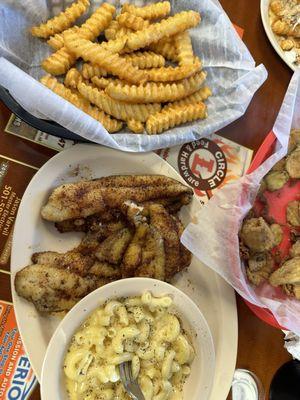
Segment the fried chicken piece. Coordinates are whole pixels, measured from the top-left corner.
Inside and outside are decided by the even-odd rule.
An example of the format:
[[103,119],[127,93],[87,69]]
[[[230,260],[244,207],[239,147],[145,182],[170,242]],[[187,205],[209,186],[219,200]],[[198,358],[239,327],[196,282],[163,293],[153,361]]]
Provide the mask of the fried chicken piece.
[[288,155],[286,162],[286,169],[290,177],[294,179],[299,179],[300,177],[300,147],[298,147]]
[[289,174],[284,170],[280,170],[282,171],[272,171],[267,174],[264,179],[265,182],[267,187],[267,190],[272,191],[272,192],[280,189],[287,183],[289,179]]
[[34,264],[45,265],[65,270],[79,274],[81,276],[86,276],[94,263],[94,257],[89,256],[85,256],[76,251],[72,250],[66,253],[61,253],[50,251],[35,253],[32,256],[32,261]]
[[99,246],[96,251],[95,255],[100,262],[108,262],[111,264],[120,264],[121,260],[133,236],[131,230],[127,228],[123,228],[107,237]]
[[268,279],[274,266],[274,263],[271,254],[267,253],[255,253],[257,254],[251,255],[248,261],[248,266],[246,269],[246,273],[249,280],[252,283],[256,286],[258,286],[264,281]]
[[289,296],[294,297],[299,300],[300,300],[300,284],[285,284],[287,285],[282,285],[282,288],[285,293]]
[[144,245],[147,235],[149,231],[149,225],[145,223],[142,223],[137,226],[133,237],[124,255],[121,266],[122,274],[123,278],[135,276],[136,269],[140,266],[142,259],[142,249]]
[[[41,214],[44,219],[55,222],[60,222],[69,219],[84,218],[94,214],[103,212],[107,208],[120,208],[124,201],[130,199],[137,203],[165,198],[178,198],[189,195],[191,197],[193,193],[192,189],[174,180],[171,183],[169,178],[154,176],[136,176],[136,184],[134,187],[134,176],[124,177],[109,177],[92,181],[83,181],[76,183],[67,184],[57,187],[51,194],[47,203],[42,209]],[[111,181],[120,182],[120,185],[125,184],[128,178],[128,186],[103,186],[110,184]],[[158,181],[164,184],[157,184]]]
[[150,220],[150,224],[158,230],[162,237],[164,241],[165,254],[166,258],[165,265],[165,277],[167,280],[169,279],[182,269],[181,258],[180,245],[180,241],[177,224],[176,222],[166,210],[164,207],[158,204],[153,204],[149,206]]
[[105,224],[101,224],[97,226],[94,226],[93,230],[89,231],[83,238],[76,250],[77,251],[84,255],[88,255],[95,252],[99,246],[101,242],[114,233],[119,231],[125,227],[125,222],[121,220],[117,222],[112,222]]
[[278,286],[288,284],[300,284],[300,256],[299,256],[292,258],[284,262],[282,266],[272,273],[269,279],[270,283],[274,286]]
[[274,236],[274,246],[276,246],[280,244],[283,238],[283,232],[282,227],[278,224],[272,224],[270,227],[271,230]]
[[291,257],[293,257],[300,256],[300,240],[297,240],[292,246],[289,252]]
[[300,225],[300,202],[296,200],[289,202],[289,203],[286,210],[286,214],[287,222],[291,224],[292,226],[299,227]]
[[44,312],[51,312],[66,311],[73,307],[76,302],[97,287],[97,281],[89,277],[82,277],[75,273],[48,265],[35,264],[27,266],[17,273],[15,279],[15,288],[18,295],[32,302],[39,311]]
[[144,247],[142,247],[141,260],[141,264],[137,268],[135,272],[135,276],[152,278],[161,280],[165,280],[165,257],[164,242],[162,237],[160,233],[154,227],[150,225],[146,235]]
[[274,235],[268,224],[266,222],[262,217],[257,218],[251,218],[244,221],[241,229],[240,236],[246,246],[248,246],[251,250],[255,251],[260,252],[266,251],[271,249],[275,246]]
[[285,170],[286,159],[285,157],[280,160],[272,167],[271,171],[281,171]]
[[103,278],[108,278],[114,280],[120,279],[121,277],[121,271],[119,267],[119,265],[113,265],[107,262],[102,262],[96,261],[90,270],[90,274],[92,274],[98,277]]
[[288,154],[292,152],[296,147],[300,145],[300,130],[292,129],[294,130],[291,130],[289,143],[288,150]]

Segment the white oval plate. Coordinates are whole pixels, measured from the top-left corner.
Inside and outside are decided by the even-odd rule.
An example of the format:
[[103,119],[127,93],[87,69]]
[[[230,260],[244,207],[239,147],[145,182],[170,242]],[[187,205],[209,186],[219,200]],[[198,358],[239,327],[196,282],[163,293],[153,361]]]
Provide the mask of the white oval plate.
[[[58,154],[47,162],[34,176],[23,196],[19,209],[15,225],[13,240],[11,263],[11,274],[12,292],[16,315],[23,342],[38,380],[40,381],[42,364],[48,344],[60,320],[58,317],[43,316],[38,313],[33,305],[17,295],[14,289],[14,279],[16,272],[30,263],[32,253],[49,250],[61,252],[65,252],[78,244],[81,234],[72,232],[63,234],[59,234],[52,223],[42,220],[40,211],[54,187],[63,183],[117,174],[164,174],[185,183],[178,173],[167,163],[154,153],[126,153],[96,145],[84,144],[79,144]],[[216,370],[211,400],[220,400],[225,399],[229,391],[236,361],[237,347],[237,315],[234,291],[226,282],[194,257],[188,270],[177,275],[172,283],[190,297],[199,307],[208,323],[213,336],[216,355]],[[195,197],[189,206],[182,209],[180,216],[185,224],[194,219],[199,207],[198,201]]]
[[106,285],[94,291],[79,302],[75,306],[66,316],[59,325],[54,334],[48,346],[42,369],[41,382],[41,394],[42,400],[53,400],[53,393],[56,393],[55,400],[68,400],[63,371],[63,366],[64,358],[72,337],[79,327],[95,309],[110,299],[115,299],[121,297],[139,296],[146,291],[150,291],[154,296],[171,295],[174,303],[173,310],[179,316],[185,331],[188,332],[193,344],[195,351],[195,358],[191,367],[191,374],[183,388],[184,399],[193,400],[208,400],[211,390],[214,377],[215,355],[213,341],[210,330],[206,321],[200,310],[191,299],[175,287],[163,282],[157,280],[144,278],[132,278],[117,281]]
[[299,68],[294,63],[289,60],[288,52],[283,51],[280,46],[276,38],[276,36],[272,30],[270,25],[269,18],[268,10],[269,8],[270,0],[261,0],[260,6],[262,22],[267,36],[270,42],[277,53],[288,66],[294,71]]

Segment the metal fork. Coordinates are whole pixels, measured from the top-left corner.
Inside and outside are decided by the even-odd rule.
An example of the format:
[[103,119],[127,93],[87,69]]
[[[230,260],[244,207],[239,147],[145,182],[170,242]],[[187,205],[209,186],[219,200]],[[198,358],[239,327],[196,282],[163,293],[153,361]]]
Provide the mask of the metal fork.
[[133,400],[145,400],[145,398],[142,392],[138,383],[134,378],[133,380],[131,365],[131,361],[126,361],[128,362],[121,363],[119,366],[120,378],[126,391]]

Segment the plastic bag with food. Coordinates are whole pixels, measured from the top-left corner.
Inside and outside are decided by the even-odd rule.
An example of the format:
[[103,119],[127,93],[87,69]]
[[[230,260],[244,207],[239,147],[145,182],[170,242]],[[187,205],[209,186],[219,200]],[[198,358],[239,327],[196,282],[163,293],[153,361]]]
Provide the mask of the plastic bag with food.
[[[299,192],[299,164],[300,112],[300,73],[295,71],[273,129],[274,134],[277,138],[273,154],[253,172],[219,190],[197,215],[197,222],[189,224],[182,237],[182,243],[205,264],[221,275],[242,297],[256,306],[269,309],[281,326],[300,335],[300,297],[298,291],[298,282],[300,278],[298,231],[299,227],[298,220]],[[280,214],[284,223],[279,224],[272,217]],[[282,253],[272,251],[280,244],[284,249]],[[279,207],[278,203],[280,196],[284,197],[284,206]],[[256,206],[261,207],[264,212],[257,210]]]
[[[177,29],[194,27],[190,31],[194,52],[201,60],[205,74],[195,71],[200,69],[201,63],[191,56],[189,65],[183,65],[179,72],[191,77],[180,83],[180,89],[167,82],[173,79],[180,79],[172,68],[160,70],[163,53],[170,58],[175,44],[167,41],[168,37],[158,46],[150,42],[155,35],[162,33],[154,29],[141,39],[141,35],[126,42],[126,51],[139,48],[159,52],[159,57],[151,55],[153,71],[149,72],[149,59],[139,57],[135,60],[130,56],[111,57],[102,45],[102,54],[99,53],[99,44],[94,43],[86,57],[103,62],[115,74],[119,65],[115,65],[116,59],[125,65],[118,69],[120,79],[130,78],[135,84],[147,79],[152,82],[134,93],[128,85],[115,85],[108,79],[94,79],[88,86],[84,81],[76,85],[81,94],[74,93],[73,86],[77,75],[68,76],[71,88],[66,91],[56,80],[47,78],[43,80],[44,86],[36,81],[44,75],[41,64],[50,72],[59,74],[66,71],[78,56],[83,56],[82,49],[100,33],[85,25],[85,38],[78,45],[76,38],[77,27],[62,38],[58,32],[63,28],[69,28],[75,17],[80,17],[74,22],[80,24],[104,2],[97,0],[91,0],[90,12],[85,12],[88,0],[76,0],[80,5],[75,7],[75,13],[68,12],[68,18],[60,17],[56,20],[57,26],[49,23],[31,30],[32,34],[40,37],[33,37],[30,33],[30,28],[45,20],[46,14],[53,16],[72,3],[68,0],[27,0],[21,2],[17,0],[3,0],[0,5],[0,85],[6,88],[23,108],[38,118],[52,120],[86,139],[118,149],[130,151],[147,151],[172,146],[191,141],[215,132],[244,114],[255,92],[268,76],[263,65],[256,67],[253,59],[217,0],[197,0],[171,1],[171,15],[187,10],[193,10],[182,19],[175,19],[171,27],[165,23],[163,29],[171,36]],[[167,107],[160,113],[161,104],[179,99],[198,90],[205,78],[204,85],[211,89],[212,94],[207,101],[207,119],[205,105],[196,100],[196,104],[187,104],[184,97],[184,103],[176,105],[176,110]],[[150,22],[139,17],[133,22],[117,19],[117,23],[134,23],[139,32],[145,32]],[[190,48],[189,37],[176,38],[176,50],[186,54]],[[151,94],[150,103],[142,107],[120,104],[121,101],[143,102]],[[108,15],[113,4],[119,12],[125,0],[107,0]],[[196,11],[201,13],[201,23],[192,24]],[[127,67],[135,62],[142,62],[139,69]],[[140,0],[133,3],[141,6],[152,2]],[[53,51],[50,46],[59,49],[51,59],[47,58]],[[105,37],[114,35],[114,24]],[[177,58],[178,65],[188,60]],[[125,124],[137,134],[129,133]],[[148,134],[142,134],[145,124]],[[103,111],[113,116],[108,119]],[[133,8],[127,6],[129,15]],[[47,88],[55,89],[55,94]],[[161,98],[161,93],[169,96]],[[48,41],[49,34],[53,35]]]

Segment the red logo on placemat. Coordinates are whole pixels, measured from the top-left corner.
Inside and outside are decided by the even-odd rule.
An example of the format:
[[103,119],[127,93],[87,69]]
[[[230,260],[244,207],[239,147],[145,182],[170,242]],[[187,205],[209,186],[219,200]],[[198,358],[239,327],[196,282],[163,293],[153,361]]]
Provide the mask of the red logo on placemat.
[[178,168],[181,175],[186,182],[195,189],[205,191],[212,190],[218,187],[224,180],[226,175],[227,167],[226,157],[220,147],[215,142],[205,138],[201,139],[182,146],[178,154]]

